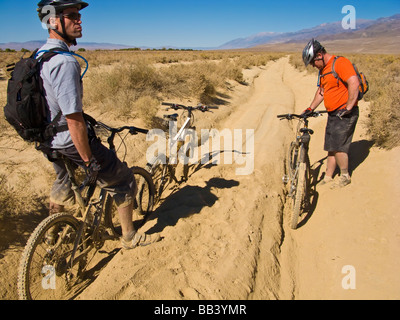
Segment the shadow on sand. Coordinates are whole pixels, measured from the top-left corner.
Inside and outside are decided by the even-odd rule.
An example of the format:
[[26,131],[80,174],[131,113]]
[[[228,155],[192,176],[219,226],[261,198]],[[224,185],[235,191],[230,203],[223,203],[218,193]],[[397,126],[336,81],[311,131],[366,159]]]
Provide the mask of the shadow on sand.
[[204,207],[212,207],[219,198],[211,191],[214,189],[230,189],[239,186],[239,182],[235,180],[228,180],[221,178],[212,178],[207,182],[205,187],[193,186],[186,186],[166,198],[149,219],[150,220],[157,219],[157,223],[146,232],[150,234],[161,232],[166,226],[175,226],[179,220],[201,212]]
[[[321,173],[321,168],[325,163],[328,157],[326,157],[319,160],[311,165],[311,173],[309,189],[309,202],[307,206],[306,206],[304,219],[299,223],[298,228],[304,226],[312,216],[316,208],[318,203],[319,195],[317,188],[318,183],[322,181],[326,173]],[[374,144],[374,142],[369,140],[360,140],[352,143],[350,147],[349,156],[349,171],[350,175],[368,158],[370,151]],[[338,175],[340,173],[338,169],[336,169],[334,176]]]

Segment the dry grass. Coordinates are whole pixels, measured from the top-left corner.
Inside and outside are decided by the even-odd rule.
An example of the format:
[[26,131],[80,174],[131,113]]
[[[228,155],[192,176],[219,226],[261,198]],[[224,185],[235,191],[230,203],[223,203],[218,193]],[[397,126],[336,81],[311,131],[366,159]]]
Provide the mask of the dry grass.
[[10,216],[14,216],[28,213],[31,211],[36,211],[43,206],[43,200],[36,194],[31,194],[26,191],[25,182],[21,182],[15,186],[12,186],[5,175],[1,174],[0,175],[0,219]]
[[85,106],[89,108],[101,108],[102,112],[110,112],[120,118],[139,117],[149,125],[154,125],[159,101],[171,99],[191,99],[201,103],[208,104],[216,103],[219,92],[225,91],[229,80],[241,83],[244,81],[242,70],[254,66],[260,66],[278,58],[283,55],[263,53],[210,52],[106,52],[101,51],[84,53],[92,66],[84,82],[85,88]]
[[[254,66],[262,66],[282,56],[278,54],[240,52],[160,51],[153,52],[129,51],[88,51],[80,53],[89,61],[90,68],[84,79],[84,100],[85,110],[102,116],[112,123],[117,122],[129,123],[133,119],[139,119],[149,128],[159,128],[159,118],[156,116],[160,109],[160,102],[164,100],[175,102],[192,101],[210,104],[225,103],[221,98],[232,82],[244,82],[242,70]],[[0,218],[12,216],[25,213],[37,207],[44,207],[47,200],[32,193],[24,184],[33,179],[29,175],[21,178],[22,183],[8,175],[0,175]],[[7,80],[9,76],[5,71],[6,65],[17,61],[22,57],[22,52],[10,53],[0,52],[0,105],[4,106],[6,102]],[[0,120],[0,136],[4,139],[17,135],[1,115]],[[144,146],[140,147],[142,142],[138,140],[133,142],[138,144],[138,149],[146,150]],[[212,120],[208,119],[207,125],[212,125]],[[137,156],[143,156],[138,150]]]
[[400,103],[400,55],[355,55],[349,57],[366,75],[370,85],[370,90],[364,99],[371,102],[370,113],[368,124],[368,131],[371,137],[378,146],[390,149],[400,145],[400,111],[399,107]]
[[[6,71],[6,66],[17,61],[21,58],[22,54],[21,52],[13,53],[0,52],[0,105],[2,108],[6,104],[7,82],[5,81],[9,78],[9,74]],[[2,113],[2,115],[0,118],[0,136],[4,133],[8,126],[8,125]]]

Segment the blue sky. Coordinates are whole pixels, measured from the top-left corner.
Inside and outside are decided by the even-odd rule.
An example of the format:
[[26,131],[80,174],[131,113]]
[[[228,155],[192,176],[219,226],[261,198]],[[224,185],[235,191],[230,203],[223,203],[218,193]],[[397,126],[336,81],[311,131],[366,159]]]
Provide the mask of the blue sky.
[[[296,31],[325,23],[343,20],[342,8],[346,5],[353,5],[356,9],[357,19],[375,19],[400,13],[400,0],[384,0],[380,1],[362,0],[301,1],[287,0],[240,0],[203,0],[199,1],[181,0],[87,0],[91,5],[82,11],[84,35],[80,42],[102,42],[140,46],[156,47],[161,46],[194,47],[212,47],[220,45],[234,39],[248,36],[262,32],[281,32]],[[20,42],[46,39],[48,33],[43,30],[35,11],[38,0],[0,0],[0,43],[11,42]]]

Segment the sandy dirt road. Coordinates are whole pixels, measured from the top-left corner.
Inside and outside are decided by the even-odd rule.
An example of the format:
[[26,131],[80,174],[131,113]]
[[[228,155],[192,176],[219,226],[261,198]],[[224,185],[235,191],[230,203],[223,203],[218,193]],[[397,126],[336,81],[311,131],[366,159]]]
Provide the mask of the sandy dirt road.
[[[254,173],[240,177],[236,171],[240,165],[204,165],[191,171],[190,179],[160,205],[146,229],[150,232],[161,232],[164,241],[147,248],[117,254],[95,281],[79,298],[86,299],[327,299],[400,298],[400,278],[396,270],[399,261],[400,235],[398,228],[400,219],[397,214],[399,188],[394,183],[400,176],[395,164],[399,157],[399,148],[388,152],[375,149],[364,135],[363,120],[367,112],[363,110],[352,151],[353,184],[342,190],[330,190],[317,187],[314,210],[305,223],[296,231],[289,229],[284,213],[285,202],[284,187],[281,180],[286,147],[293,137],[293,126],[277,120],[276,115],[289,112],[301,112],[309,103],[315,91],[315,77],[297,72],[284,58],[256,71],[254,81],[247,87],[238,89],[232,96],[233,113],[218,125],[218,129],[243,129],[254,129]],[[316,133],[312,141],[310,157],[315,174],[320,177],[325,168],[323,137],[326,117],[311,121]],[[345,290],[342,284],[346,276],[352,276],[355,271],[356,290]],[[224,157],[229,155],[229,150],[221,148]],[[248,141],[244,141],[242,151],[246,151]],[[348,265],[355,269],[343,269]],[[361,107],[368,108],[363,102]]]
[[[400,177],[396,164],[400,157],[400,149],[385,151],[374,148],[366,136],[363,121],[367,115],[368,104],[361,102],[362,116],[351,148],[353,183],[345,189],[333,190],[317,186],[313,202],[314,209],[297,231],[288,228],[285,205],[285,188],[281,179],[284,173],[284,161],[288,145],[294,137],[294,126],[276,118],[277,114],[292,112],[300,113],[310,102],[315,91],[316,77],[297,72],[289,63],[288,58],[283,58],[264,67],[246,71],[249,85],[236,87],[231,93],[229,115],[217,123],[216,130],[243,130],[243,147],[222,145],[219,154],[222,163],[214,165],[215,158],[204,164],[191,167],[188,181],[169,191],[142,231],[161,233],[163,240],[153,245],[129,251],[116,250],[118,243],[107,244],[104,265],[94,280],[77,298],[82,299],[240,299],[400,299],[400,278],[397,268],[400,261],[399,185],[395,183]],[[319,179],[326,166],[323,138],[326,118],[311,119],[310,125],[315,131],[311,144],[310,158],[314,173]],[[4,299],[12,299],[16,297],[12,291],[16,275],[3,270],[10,270],[10,261],[17,261],[17,254],[3,252],[0,258],[1,286],[8,288]],[[254,158],[254,170],[249,175],[238,175],[238,169],[245,167],[234,160],[240,155]],[[342,285],[344,277],[353,276],[357,289],[345,290]],[[245,139],[247,129],[253,130],[254,134]],[[254,140],[254,153],[249,146]],[[232,164],[223,164],[232,157]]]

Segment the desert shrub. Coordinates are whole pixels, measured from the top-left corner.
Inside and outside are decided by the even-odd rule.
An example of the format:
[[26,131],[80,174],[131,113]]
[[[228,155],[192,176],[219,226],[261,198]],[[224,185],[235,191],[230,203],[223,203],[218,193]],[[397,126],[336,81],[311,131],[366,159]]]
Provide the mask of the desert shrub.
[[258,52],[234,52],[210,51],[204,52],[189,51],[185,52],[177,51],[87,51],[82,53],[88,60],[91,67],[84,81],[84,103],[87,108],[101,108],[102,112],[110,112],[119,117],[144,117],[145,123],[150,124],[154,121],[155,113],[153,106],[155,102],[174,98],[194,100],[202,103],[209,104],[216,100],[219,91],[224,91],[228,85],[227,80],[244,83],[243,69],[265,65],[270,61],[280,58],[283,54],[273,54]]
[[298,53],[294,54],[291,54],[289,58],[289,60],[290,64],[294,66],[297,70],[302,71],[307,71],[308,74],[312,74],[316,75],[318,74],[318,70],[310,65],[306,67],[305,66],[305,65],[302,58],[302,53]]
[[371,108],[368,131],[371,136],[377,144],[379,146],[390,149],[400,145],[400,112],[399,108],[400,102],[400,83],[394,83],[389,86],[387,86],[385,92],[371,103]]
[[249,52],[241,54],[237,58],[237,67],[241,68],[242,69],[250,69],[250,68],[255,66],[257,67],[261,66],[265,66],[268,62],[273,61],[275,61],[280,58],[287,55],[288,54],[280,53],[272,53],[264,52],[260,53],[254,52]]
[[[143,101],[149,102],[148,98],[152,96],[151,105],[167,97],[175,97],[185,99],[193,98],[202,103],[211,103],[218,90],[225,88],[227,79],[242,82],[243,78],[242,70],[233,59],[225,58],[221,61],[197,60],[186,63],[172,64],[157,68],[153,65],[158,62],[151,56],[145,57],[134,52],[135,58],[125,63],[114,64],[107,66],[102,65],[91,70],[85,80],[85,90],[84,101],[86,106],[100,106],[104,112],[111,112],[119,116],[137,116],[146,115],[146,121],[152,121],[153,113],[148,111]],[[110,57],[106,53],[106,61],[110,61]]]
[[[1,111],[0,114],[0,135],[5,132],[5,131],[8,126],[8,125],[5,119],[3,111]],[[0,88],[0,106],[3,107],[5,106],[7,101],[6,92],[6,88]],[[5,82],[6,81],[2,82],[6,86]]]
[[25,187],[24,183],[19,184],[21,185],[12,186],[8,183],[8,179],[4,174],[0,174],[0,219],[11,216],[14,216],[28,213],[33,210],[37,210],[43,206],[42,199],[36,194],[29,194]]
[[379,147],[390,149],[400,145],[400,111],[399,107],[400,103],[400,55],[350,55],[349,59],[357,65],[359,69],[365,73],[370,85],[370,89],[365,98],[366,101],[370,101],[370,112],[367,125],[369,135]]
[[134,104],[134,110],[137,110],[137,117],[138,117],[144,121],[144,122],[152,127],[156,124],[157,118],[156,120],[156,115],[158,111],[159,105],[159,101],[156,99],[150,96],[143,96],[139,98],[138,98]]
[[140,111],[135,108],[135,103],[140,97],[156,95],[157,97],[157,92],[163,87],[155,69],[145,61],[139,60],[130,65],[125,64],[112,67],[110,70],[106,71],[100,68],[90,73],[85,86],[85,93],[84,97],[86,105],[96,105],[100,104],[104,112],[111,112],[118,116],[133,116],[146,113]]
[[9,215],[15,201],[11,188],[7,185],[7,180],[5,176],[0,174],[0,219],[7,215]]

